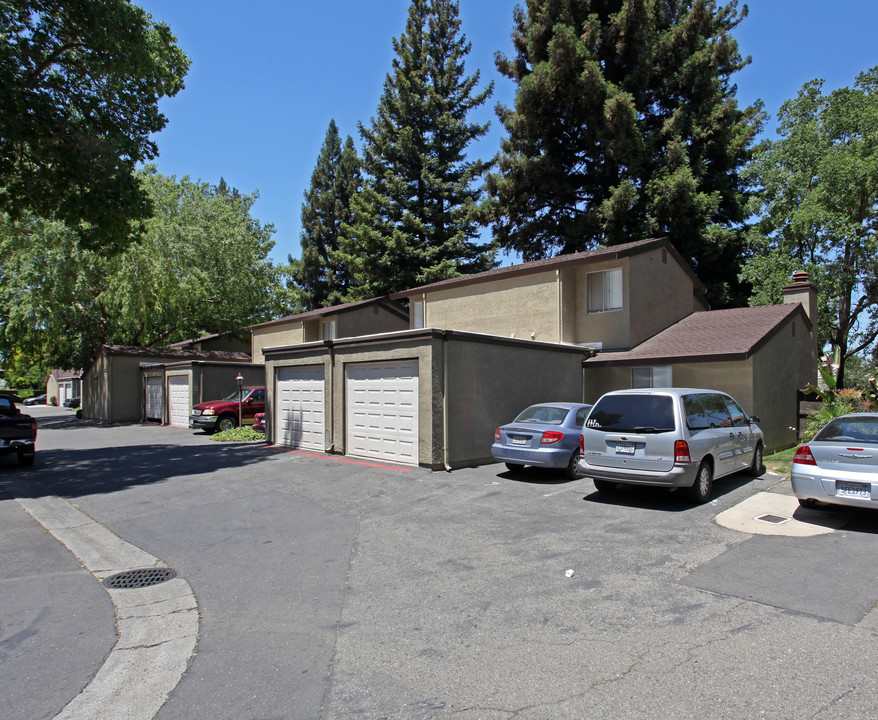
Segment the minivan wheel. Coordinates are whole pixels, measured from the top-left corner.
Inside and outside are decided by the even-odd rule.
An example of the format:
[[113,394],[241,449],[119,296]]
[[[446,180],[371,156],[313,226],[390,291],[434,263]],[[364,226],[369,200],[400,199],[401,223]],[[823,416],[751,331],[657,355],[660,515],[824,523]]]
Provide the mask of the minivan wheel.
[[565,470],[565,477],[572,480],[579,479],[581,475],[579,468],[580,451],[576,450],[572,455],[570,460]]
[[710,498],[712,490],[712,469],[709,463],[703,461],[698,469],[695,482],[688,490],[687,495],[692,502],[699,504],[703,504]]
[[764,473],[765,469],[763,463],[763,447],[761,443],[758,443],[754,451],[753,458],[750,468],[748,470],[748,474],[754,477],[759,477]]
[[23,467],[30,466],[34,464],[35,457],[35,453],[31,452],[27,453],[20,451],[17,454],[18,464]]

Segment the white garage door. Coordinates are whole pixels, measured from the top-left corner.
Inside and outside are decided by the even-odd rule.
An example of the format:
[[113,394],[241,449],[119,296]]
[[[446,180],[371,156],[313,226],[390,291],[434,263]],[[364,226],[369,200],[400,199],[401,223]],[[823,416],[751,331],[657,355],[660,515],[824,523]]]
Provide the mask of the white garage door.
[[162,378],[147,378],[145,391],[146,395],[145,400],[145,416],[147,420],[162,420]]
[[71,397],[71,383],[59,383],[58,389],[59,391],[58,404],[63,407],[65,401]]
[[168,386],[169,408],[170,425],[177,427],[188,427],[190,409],[189,376],[171,376],[167,378]]
[[406,464],[418,464],[418,360],[350,365],[346,366],[346,409],[347,431],[346,453],[350,455],[386,460]]
[[321,450],[325,450],[324,397],[324,366],[314,367],[294,367],[277,369],[276,378],[276,401],[275,440],[278,444]]

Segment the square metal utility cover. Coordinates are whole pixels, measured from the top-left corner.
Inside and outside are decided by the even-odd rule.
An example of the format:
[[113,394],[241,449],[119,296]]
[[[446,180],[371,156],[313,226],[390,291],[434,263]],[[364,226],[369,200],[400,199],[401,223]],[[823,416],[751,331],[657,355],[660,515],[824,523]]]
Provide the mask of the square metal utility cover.
[[760,516],[755,517],[754,519],[760,521],[778,525],[789,521],[791,518],[774,514],[764,514]]

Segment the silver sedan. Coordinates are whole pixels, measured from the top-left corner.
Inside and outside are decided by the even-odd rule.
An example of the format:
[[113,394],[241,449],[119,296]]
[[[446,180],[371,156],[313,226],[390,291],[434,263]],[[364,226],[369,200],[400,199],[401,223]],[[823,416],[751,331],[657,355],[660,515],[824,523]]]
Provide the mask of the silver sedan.
[[824,426],[811,441],[797,449],[792,463],[791,480],[793,492],[803,507],[818,507],[820,503],[826,503],[859,507],[878,507],[878,413],[847,414],[834,419]]

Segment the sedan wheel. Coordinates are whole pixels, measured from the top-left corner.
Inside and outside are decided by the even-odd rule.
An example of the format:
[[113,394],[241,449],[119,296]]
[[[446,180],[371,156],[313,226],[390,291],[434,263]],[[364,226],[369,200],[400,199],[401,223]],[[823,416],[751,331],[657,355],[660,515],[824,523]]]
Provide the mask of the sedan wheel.
[[593,483],[597,491],[604,494],[610,494],[616,491],[617,487],[617,483],[610,481],[597,479],[593,479]]
[[579,479],[582,475],[579,468],[580,453],[577,449],[573,454],[565,470],[565,477],[572,480]]
[[520,472],[524,469],[524,465],[522,464],[508,463],[508,461],[505,465],[507,469],[511,472]]
[[708,462],[702,462],[698,469],[696,480],[688,490],[687,494],[690,500],[698,504],[702,504],[708,501],[711,495],[712,489],[712,469]]

